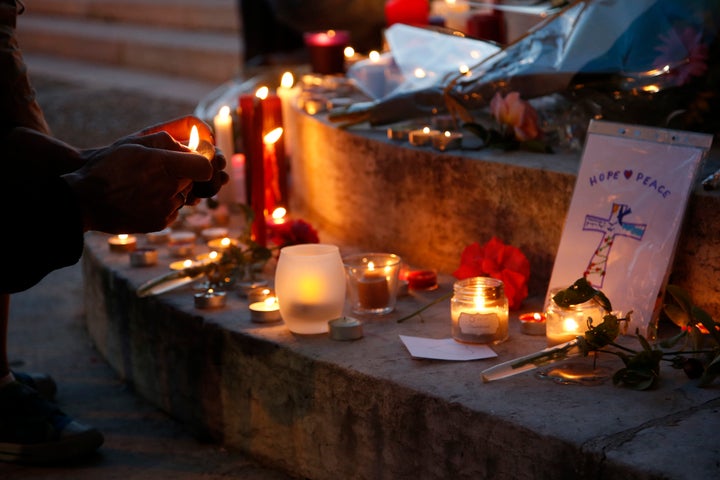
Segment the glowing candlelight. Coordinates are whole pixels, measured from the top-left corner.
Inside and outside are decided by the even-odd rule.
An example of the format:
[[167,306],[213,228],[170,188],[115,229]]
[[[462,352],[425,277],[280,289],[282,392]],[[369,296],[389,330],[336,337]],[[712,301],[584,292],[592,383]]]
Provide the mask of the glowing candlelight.
[[196,151],[199,145],[200,140],[199,137],[199,133],[197,128],[194,124],[191,129],[190,134],[189,140],[187,145],[190,150]]
[[137,238],[133,236],[126,234],[120,234],[109,238],[108,241],[110,251],[118,253],[126,253],[135,250],[137,243]]

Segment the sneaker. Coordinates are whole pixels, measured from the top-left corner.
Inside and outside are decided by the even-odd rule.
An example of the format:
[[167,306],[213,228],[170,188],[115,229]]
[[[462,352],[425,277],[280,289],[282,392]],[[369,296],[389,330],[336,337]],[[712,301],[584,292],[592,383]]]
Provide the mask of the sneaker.
[[52,400],[54,398],[57,391],[57,386],[55,381],[50,375],[43,373],[29,373],[13,371],[12,372],[17,381],[30,387],[37,391],[42,397],[48,400]]
[[52,463],[82,457],[95,451],[102,445],[104,438],[97,429],[80,424],[65,414],[53,403],[44,399],[33,389],[22,383],[16,381],[0,388],[0,461],[34,464]]

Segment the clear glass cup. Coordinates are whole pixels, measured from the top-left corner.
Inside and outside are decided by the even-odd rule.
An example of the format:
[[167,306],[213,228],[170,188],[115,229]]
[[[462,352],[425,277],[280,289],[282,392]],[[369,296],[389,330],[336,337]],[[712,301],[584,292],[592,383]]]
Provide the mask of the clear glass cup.
[[290,331],[300,334],[316,334],[328,332],[328,322],[341,316],[343,312],[346,292],[345,275],[342,260],[337,246],[325,244],[303,244],[281,248],[275,275],[275,290],[282,318]]
[[402,261],[398,255],[386,253],[363,253],[344,257],[343,261],[347,275],[347,282],[352,312],[359,314],[370,314],[381,315],[390,313],[395,309],[398,287],[399,273]]

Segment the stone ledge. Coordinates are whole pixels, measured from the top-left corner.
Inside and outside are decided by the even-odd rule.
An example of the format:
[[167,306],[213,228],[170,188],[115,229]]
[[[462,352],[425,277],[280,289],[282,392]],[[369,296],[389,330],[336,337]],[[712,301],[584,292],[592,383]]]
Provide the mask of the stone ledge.
[[[380,249],[393,251],[414,264],[436,268],[449,274],[458,266],[460,251],[474,241],[484,242],[495,236],[521,249],[529,258],[531,264],[530,295],[545,295],[573,191],[579,166],[579,154],[541,154],[490,150],[438,152],[430,148],[416,147],[388,140],[384,130],[354,127],[344,131],[329,123],[324,115],[310,116],[294,109],[290,119],[296,138],[293,144],[291,210],[347,245],[362,245],[369,250]],[[685,287],[693,296],[693,300],[715,317],[720,317],[720,208],[720,191],[702,191],[700,180],[720,168],[720,156],[715,150],[706,163],[691,196],[673,267],[671,281]]]
[[[585,478],[624,479],[713,478],[718,475],[720,447],[709,441],[720,428],[720,394],[717,388],[699,389],[680,372],[664,367],[659,391],[637,392],[606,385],[595,387],[562,386],[539,380],[529,373],[484,385],[478,373],[488,366],[544,347],[544,339],[520,335],[516,317],[511,320],[511,340],[495,348],[499,359],[460,363],[411,359],[397,336],[401,334],[440,338],[449,336],[448,304],[437,305],[418,318],[398,325],[393,319],[414,310],[428,299],[404,298],[393,315],[364,323],[365,338],[354,342],[335,342],[325,335],[299,336],[291,334],[283,325],[259,326],[250,322],[246,303],[232,294],[224,310],[210,312],[195,310],[189,288],[142,300],[133,293],[141,283],[166,271],[166,267],[131,268],[126,255],[109,253],[104,235],[88,234],[83,264],[88,330],[104,357],[138,392],[197,432],[248,453],[267,464],[303,478],[420,479],[473,478],[516,479]],[[427,298],[448,290],[447,284]],[[161,263],[169,260],[166,252],[161,252]]]

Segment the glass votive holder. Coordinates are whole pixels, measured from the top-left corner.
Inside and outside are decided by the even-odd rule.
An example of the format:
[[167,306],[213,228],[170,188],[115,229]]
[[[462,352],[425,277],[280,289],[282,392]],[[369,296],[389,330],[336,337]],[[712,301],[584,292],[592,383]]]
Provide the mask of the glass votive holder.
[[302,244],[282,248],[277,263],[275,277],[275,290],[283,320],[290,331],[299,334],[316,334],[328,332],[328,322],[341,316],[344,308],[346,289],[345,274],[341,257],[337,246],[326,244]]
[[496,344],[505,341],[509,335],[508,321],[509,315],[509,304],[504,289],[503,281],[488,277],[473,277],[455,282],[453,288],[453,295],[451,302],[452,335],[455,340],[463,343]]
[[347,276],[348,288],[352,312],[360,314],[375,314],[380,315],[389,313],[395,309],[398,287],[398,279],[401,263],[401,258],[395,254],[381,253],[366,253],[347,256],[343,259]]
[[584,334],[588,329],[588,318],[592,319],[593,325],[599,325],[603,320],[606,311],[594,298],[581,304],[572,305],[568,307],[563,307],[559,305],[553,300],[556,293],[564,289],[553,289],[550,293],[545,313],[546,319],[546,334],[548,346],[554,346],[564,343]]

